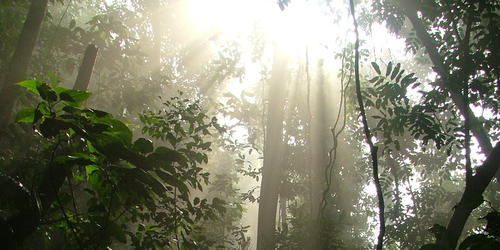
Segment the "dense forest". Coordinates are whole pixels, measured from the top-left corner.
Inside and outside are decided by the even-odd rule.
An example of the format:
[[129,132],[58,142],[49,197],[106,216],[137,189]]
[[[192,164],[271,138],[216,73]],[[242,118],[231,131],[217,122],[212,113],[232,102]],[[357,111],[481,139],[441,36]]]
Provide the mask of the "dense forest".
[[500,1],[493,0],[45,0],[0,0],[0,249],[324,249],[500,249]]

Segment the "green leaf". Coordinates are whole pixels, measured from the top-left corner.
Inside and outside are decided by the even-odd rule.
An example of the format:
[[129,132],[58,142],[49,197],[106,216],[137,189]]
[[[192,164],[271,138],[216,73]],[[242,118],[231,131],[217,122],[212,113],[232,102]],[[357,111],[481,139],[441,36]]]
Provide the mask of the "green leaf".
[[46,103],[42,102],[43,103],[39,103],[35,111],[33,122],[33,123],[37,123],[43,116],[43,113],[46,112],[47,112],[46,107]]
[[376,62],[371,62],[371,64],[374,69],[377,73],[378,74],[380,75],[381,73],[380,68]]
[[85,171],[87,179],[91,179],[90,178],[94,173],[95,172],[99,170],[98,166],[94,165],[88,165],[86,166],[85,167]]
[[416,82],[417,78],[414,78],[415,73],[413,73],[406,75],[401,81],[401,86],[403,86],[403,87],[407,86],[412,83]]
[[136,168],[132,170],[138,180],[147,185],[152,189],[154,193],[161,197],[165,195],[168,190],[167,189],[164,185],[148,172],[141,170],[143,169]]
[[64,101],[73,102],[75,102],[73,98],[67,93],[65,92],[63,92],[59,94],[60,99]]
[[132,144],[131,143],[132,137],[132,133],[128,127],[122,122],[118,120],[112,119],[108,117],[103,118],[96,120],[110,126],[110,128],[104,133],[112,136],[116,139],[120,140],[123,144],[128,145]]
[[57,101],[57,96],[56,92],[49,87],[46,83],[41,83],[43,84],[39,85],[36,87],[39,93],[42,98],[43,99],[48,102],[53,102]]
[[155,171],[158,176],[164,181],[168,184],[179,189],[180,192],[184,194],[188,194],[189,192],[189,190],[185,183],[176,178],[172,175],[162,170],[159,170],[159,169]]
[[35,112],[35,108],[23,108],[25,109],[21,109],[16,115],[16,122],[22,122],[29,123],[33,123],[34,119]]
[[39,93],[37,87],[41,85],[42,83],[36,80],[27,80],[17,83],[17,85],[21,86],[34,93],[38,95],[39,95]]
[[404,69],[402,70],[401,70],[399,74],[397,76],[395,80],[395,81],[397,84],[400,80],[402,76],[405,71]]
[[153,153],[148,156],[149,159],[166,163],[171,162],[185,163],[187,161],[185,157],[180,153],[177,151],[161,146],[159,146]]
[[376,76],[374,77],[368,81],[371,83],[375,83],[379,78],[379,76]]
[[[67,89],[63,91],[59,94],[59,95],[61,99],[62,100],[66,101],[71,102],[78,105],[82,103],[84,101],[88,99],[91,95],[91,93],[84,91],[68,89]],[[63,99],[63,95],[65,99]]]
[[71,127],[68,123],[61,120],[56,119],[52,118],[48,118],[50,119],[45,119],[40,125],[40,131],[43,135],[45,137],[52,137],[58,134],[60,130],[65,130]]
[[133,149],[144,154],[152,152],[154,149],[153,144],[151,141],[144,138],[139,138],[134,142]]
[[389,76],[390,72],[391,74],[392,68],[393,63],[391,62],[389,62],[387,66],[386,75],[386,77]]
[[398,62],[394,69],[391,75],[391,80],[392,80],[397,76],[401,66],[400,62],[399,64]]

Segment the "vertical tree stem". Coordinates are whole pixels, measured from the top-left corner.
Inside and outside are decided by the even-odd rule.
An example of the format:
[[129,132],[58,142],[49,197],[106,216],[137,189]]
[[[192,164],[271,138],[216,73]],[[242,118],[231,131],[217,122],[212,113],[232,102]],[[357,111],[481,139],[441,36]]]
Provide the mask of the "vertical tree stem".
[[373,144],[371,135],[370,130],[368,126],[365,109],[363,103],[360,86],[359,65],[359,40],[358,25],[356,20],[353,0],[350,0],[350,7],[352,15],[356,38],[355,45],[355,79],[356,93],[361,115],[362,121],[367,142],[369,146],[372,160],[372,166],[373,176],[376,188],[378,200],[379,214],[379,231],[378,240],[376,248],[378,250],[382,250],[383,246],[383,240],[385,232],[384,204],[384,200],[379,178],[378,173],[378,163],[377,154],[378,148]]

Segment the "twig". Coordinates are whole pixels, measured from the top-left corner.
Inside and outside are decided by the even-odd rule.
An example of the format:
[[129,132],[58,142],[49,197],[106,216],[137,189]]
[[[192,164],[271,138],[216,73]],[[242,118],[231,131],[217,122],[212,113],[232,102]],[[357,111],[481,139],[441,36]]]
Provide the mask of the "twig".
[[[55,186],[53,182],[51,182],[51,185],[56,198],[56,202],[57,202],[66,221],[78,244],[79,248],[79,249],[83,249],[82,245],[81,240],[78,236],[75,229],[73,225],[69,219],[69,216],[67,215],[63,205],[59,197],[57,188]],[[58,140],[51,154],[51,157],[49,162],[49,166],[53,164],[55,153],[57,149],[61,143],[61,139],[58,135]]]

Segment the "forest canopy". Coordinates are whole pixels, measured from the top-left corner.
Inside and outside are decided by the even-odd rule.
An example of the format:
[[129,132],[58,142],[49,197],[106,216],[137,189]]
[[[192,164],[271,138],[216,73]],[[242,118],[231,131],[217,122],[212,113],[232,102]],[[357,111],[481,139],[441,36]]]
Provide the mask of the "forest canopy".
[[6,249],[439,249],[500,249],[500,29],[500,2],[484,0],[254,0],[21,0],[0,2],[0,204],[0,240]]

